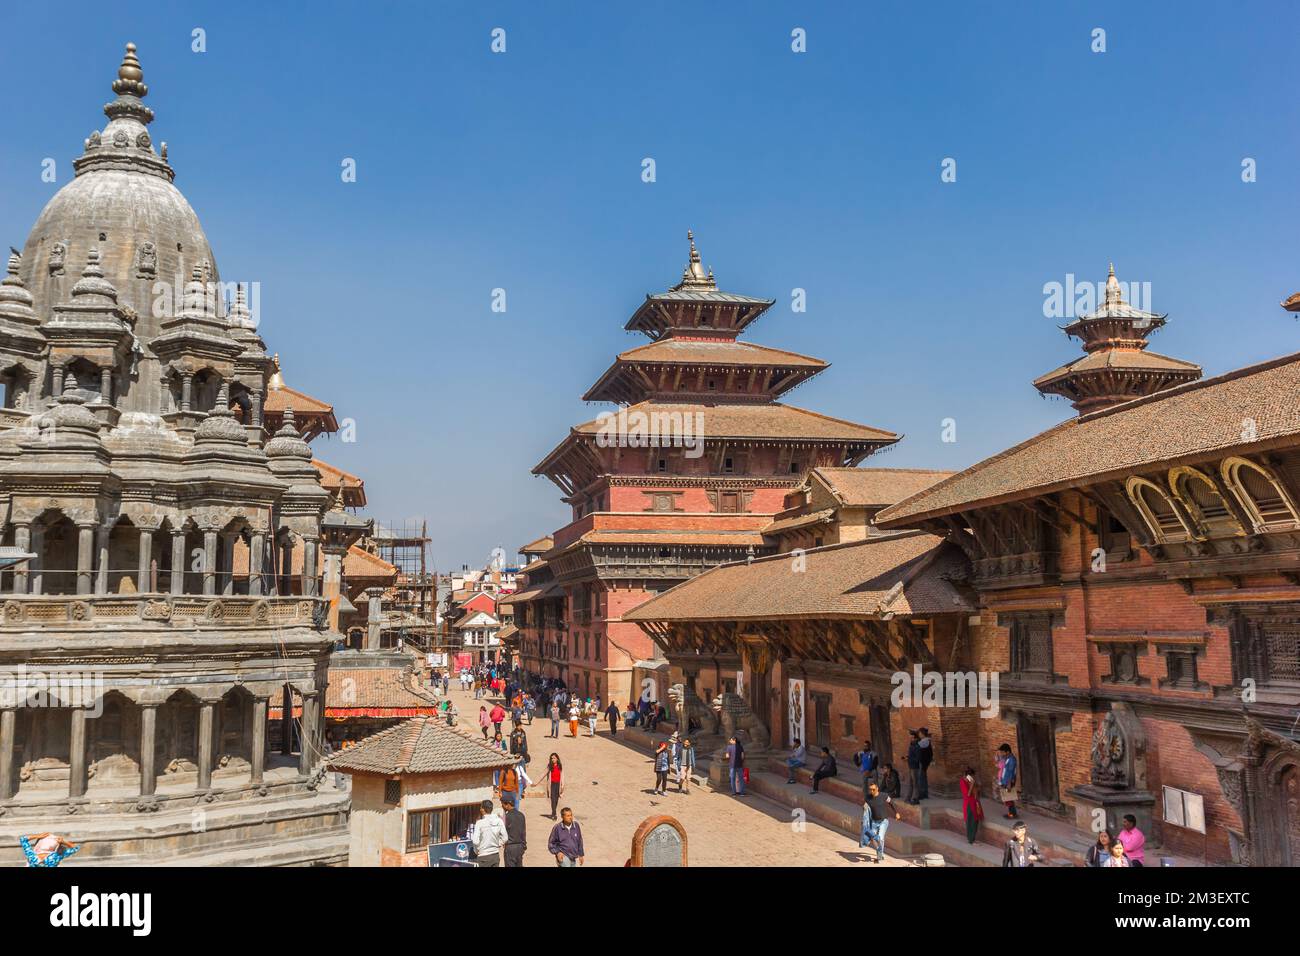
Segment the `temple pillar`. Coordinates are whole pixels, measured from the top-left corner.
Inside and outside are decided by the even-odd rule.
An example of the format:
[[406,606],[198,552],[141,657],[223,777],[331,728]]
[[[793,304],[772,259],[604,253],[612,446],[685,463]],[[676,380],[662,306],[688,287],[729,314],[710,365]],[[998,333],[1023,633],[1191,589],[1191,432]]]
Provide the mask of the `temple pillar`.
[[316,596],[320,593],[317,576],[317,560],[318,540],[311,538],[304,538],[303,576],[302,581],[302,594],[306,596]]
[[158,704],[148,703],[141,705],[140,773],[140,796],[151,796],[156,792],[156,769],[155,765],[156,749],[156,733]]
[[198,747],[198,790],[205,791],[211,788],[213,764],[213,737],[215,701],[203,700],[200,704],[198,731],[199,736]]
[[302,714],[300,724],[300,775],[307,776],[314,765],[319,748],[317,738],[317,715],[318,695],[315,691],[302,693]]
[[214,530],[204,530],[203,568],[203,586],[202,593],[206,596],[214,595],[216,591],[216,554],[218,542],[218,533]]
[[109,367],[105,367],[101,369],[101,403],[109,405],[113,405],[113,370]]
[[292,712],[293,694],[289,685],[285,685],[282,690],[282,702],[281,733],[282,744],[281,753],[286,756],[292,754],[292,729],[293,725]]
[[56,399],[62,396],[63,392],[65,371],[63,366],[55,366],[52,370],[52,396]]
[[155,589],[151,581],[150,568],[152,556],[152,547],[153,531],[149,529],[142,529],[139,535],[139,551],[137,589],[141,592],[151,592]]
[[11,707],[0,711],[0,802],[11,800],[14,795],[14,760],[16,713],[15,709]]
[[365,650],[380,650],[381,642],[382,616],[382,604],[381,600],[382,588],[369,588],[366,592],[368,598],[367,633],[365,643]]
[[251,412],[252,424],[260,428],[263,424],[263,396],[261,391],[251,391],[250,395],[252,407]]
[[109,542],[112,529],[111,525],[102,524],[97,528],[96,535],[97,569],[95,579],[94,593],[100,595],[106,594],[108,590],[109,556]]
[[170,586],[170,594],[175,595],[184,594],[185,554],[185,533],[183,529],[172,529],[172,566]]
[[266,538],[263,533],[259,532],[251,535],[249,549],[249,595],[260,596],[263,592],[263,562],[266,543]]
[[226,570],[223,575],[222,588],[222,593],[228,596],[234,594],[235,577],[234,572],[234,554],[239,537],[238,533],[227,533],[221,535],[221,549],[226,558]]
[[71,710],[70,752],[69,771],[69,798],[83,798],[87,787],[86,710],[78,707]]
[[191,412],[193,388],[193,373],[185,372],[182,377],[181,411],[186,413]]
[[[28,594],[29,580],[29,567],[27,562],[20,562],[14,566],[13,589],[14,594]],[[24,552],[30,551],[31,539],[31,524],[15,524],[14,533],[14,541],[15,547]]]
[[45,543],[45,529],[43,524],[37,523],[32,526],[31,539],[31,551],[37,556],[29,563],[30,575],[29,593],[39,595],[43,593],[43,578]]
[[95,529],[93,524],[82,523],[77,525],[78,531],[77,574],[77,594],[82,595],[91,594],[93,589],[93,573],[94,539]]
[[338,632],[339,604],[340,604],[343,555],[336,548],[325,547],[325,552],[323,582],[323,597],[327,600],[329,609],[329,631]]
[[252,724],[251,731],[252,735],[250,752],[251,758],[250,783],[262,783],[264,773],[266,750],[266,734],[268,699],[263,697],[255,697],[252,703]]

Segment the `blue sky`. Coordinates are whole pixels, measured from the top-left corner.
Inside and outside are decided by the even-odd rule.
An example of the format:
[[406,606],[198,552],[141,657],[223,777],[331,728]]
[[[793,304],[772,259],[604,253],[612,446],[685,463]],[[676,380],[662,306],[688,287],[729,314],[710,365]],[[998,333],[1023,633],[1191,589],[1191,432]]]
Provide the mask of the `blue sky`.
[[[1276,303],[1300,286],[1296,238],[1298,130],[1293,57],[1300,11],[1290,3],[608,3],[202,4],[180,11],[75,3],[17,6],[7,12],[4,75],[10,87],[0,155],[0,242],[19,246],[101,116],[124,42],[138,43],[158,140],[167,140],[180,187],[201,217],[225,278],[262,283],[262,331],[292,385],[330,401],[356,424],[357,442],[318,439],[318,455],[366,478],[372,514],[385,521],[427,515],[439,568],[485,561],[567,521],[556,487],[528,472],[574,424],[597,414],[579,398],[619,351],[640,343],[621,328],[645,293],[665,289],[681,276],[689,226],[723,289],[778,300],[746,338],[828,359],[833,367],[789,396],[790,403],[906,434],[904,441],[869,464],[961,468],[1070,416],[1066,402],[1042,400],[1028,382],[1080,353],[1043,312],[1043,283],[1103,279],[1112,259],[1121,279],[1151,283],[1152,307],[1171,316],[1152,347],[1219,373],[1300,348],[1300,325]],[[58,183],[39,181],[45,156],[58,160]],[[506,53],[490,52],[490,30],[506,30]],[[807,30],[807,53],[791,52],[793,28]],[[357,183],[341,182],[343,158],[357,160]],[[791,312],[793,288],[807,289],[807,312]],[[506,289],[507,313],[491,312],[492,289]],[[956,418],[957,442],[941,442],[941,421]],[[955,158],[957,182],[940,182],[940,163]],[[191,52],[193,28],[206,30],[207,53]],[[655,159],[657,182],[641,182],[643,158]],[[1095,27],[1106,29],[1106,53],[1091,52]],[[1241,162],[1254,159],[1258,181],[1242,183]]]

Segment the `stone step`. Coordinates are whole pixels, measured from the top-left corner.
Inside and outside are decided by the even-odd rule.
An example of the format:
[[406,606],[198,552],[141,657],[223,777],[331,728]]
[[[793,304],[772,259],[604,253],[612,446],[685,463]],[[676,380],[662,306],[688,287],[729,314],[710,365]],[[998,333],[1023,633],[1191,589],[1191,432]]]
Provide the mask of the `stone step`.
[[[748,790],[789,808],[803,810],[809,819],[841,832],[856,843],[860,835],[862,807],[857,795],[851,800],[824,790],[815,795],[809,792],[811,774],[806,774],[794,784],[785,783],[784,768],[780,771],[752,768]],[[942,855],[947,865],[964,866],[1001,866],[1003,851],[983,843],[968,844],[964,836],[944,830],[925,830],[908,821],[905,814],[902,821],[891,821],[886,840],[889,853],[901,857],[916,858],[935,853]],[[874,850],[863,851],[874,855]]]
[[[160,810],[154,813],[68,815],[58,819],[6,821],[0,828],[0,865],[26,865],[17,837],[52,828],[83,847],[66,865],[157,865],[210,854],[239,853],[240,849],[275,844],[285,846],[287,855],[303,856],[303,842],[326,836],[341,842],[345,856],[350,793],[326,788],[318,792],[298,793],[289,798],[206,804]],[[201,818],[193,812],[202,808]]]

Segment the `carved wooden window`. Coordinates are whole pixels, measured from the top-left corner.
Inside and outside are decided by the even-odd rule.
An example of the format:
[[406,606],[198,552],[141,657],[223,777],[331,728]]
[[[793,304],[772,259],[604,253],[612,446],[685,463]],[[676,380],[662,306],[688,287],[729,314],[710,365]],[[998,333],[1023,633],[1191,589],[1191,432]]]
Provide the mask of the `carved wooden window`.
[[1170,474],[1170,485],[1175,495],[1179,497],[1205,532],[1213,536],[1236,534],[1244,531],[1232,515],[1210,478],[1196,469],[1186,467],[1174,469]]
[[1020,674],[1042,676],[1050,675],[1053,665],[1051,629],[1051,619],[1049,614],[1034,614],[1012,619],[1010,626],[1010,649],[1011,671]]
[[1160,686],[1184,689],[1202,689],[1206,686],[1198,680],[1197,662],[1200,651],[1200,647],[1160,647],[1159,652],[1166,660],[1166,676],[1160,680]]
[[1300,621],[1288,622],[1264,622],[1261,627],[1267,664],[1266,677],[1271,681],[1285,681],[1300,682]]
[[1128,530],[1109,510],[1100,509],[1098,516],[1099,545],[1106,553],[1110,560],[1123,560],[1130,556],[1132,548],[1131,536]]
[[1156,484],[1146,479],[1134,477],[1127,482],[1126,490],[1130,499],[1143,517],[1158,543],[1186,541],[1192,535],[1167,494]]
[[1283,530],[1300,527],[1300,512],[1287,492],[1268,469],[1244,458],[1228,458],[1221,467],[1221,473],[1225,482],[1252,520],[1255,531]]
[[390,805],[396,805],[400,803],[401,793],[401,780],[391,779],[384,782],[384,803]]
[[1137,659],[1145,653],[1145,647],[1137,644],[1111,644],[1106,649],[1110,663],[1110,673],[1101,679],[1106,683],[1140,685],[1148,683],[1140,676]]
[[734,472],[733,457],[725,457],[723,463],[723,473],[730,474]]

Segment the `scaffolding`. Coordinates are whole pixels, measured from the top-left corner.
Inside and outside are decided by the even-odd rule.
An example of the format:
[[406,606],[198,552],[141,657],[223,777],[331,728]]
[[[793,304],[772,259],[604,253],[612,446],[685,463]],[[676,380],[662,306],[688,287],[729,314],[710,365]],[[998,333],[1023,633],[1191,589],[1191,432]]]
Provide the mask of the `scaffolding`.
[[430,539],[427,533],[427,519],[409,519],[400,523],[376,523],[372,537],[379,557],[398,568],[397,580],[384,596],[385,616],[404,622],[414,630],[432,629],[435,620],[437,575],[430,568]]

